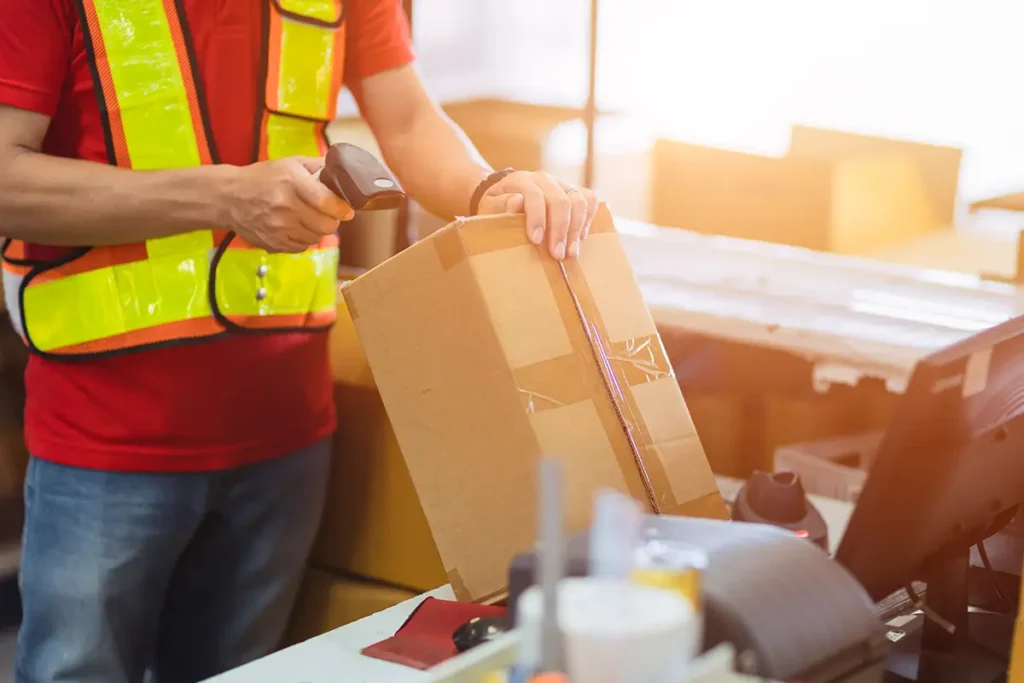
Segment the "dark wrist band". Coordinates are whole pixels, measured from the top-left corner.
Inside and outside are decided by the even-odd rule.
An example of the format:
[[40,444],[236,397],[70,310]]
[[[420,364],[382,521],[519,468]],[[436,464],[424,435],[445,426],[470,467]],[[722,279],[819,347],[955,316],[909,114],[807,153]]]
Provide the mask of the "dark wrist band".
[[488,190],[507,176],[516,170],[511,168],[507,168],[491,173],[480,182],[473,193],[470,202],[470,216],[474,216],[478,214],[479,210],[479,205],[484,195]]

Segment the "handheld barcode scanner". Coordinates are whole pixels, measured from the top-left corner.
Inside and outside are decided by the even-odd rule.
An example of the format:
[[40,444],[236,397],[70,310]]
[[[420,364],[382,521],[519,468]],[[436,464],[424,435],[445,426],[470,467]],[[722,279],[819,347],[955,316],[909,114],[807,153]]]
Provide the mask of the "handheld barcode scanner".
[[364,149],[348,143],[338,143],[330,146],[325,159],[325,165],[315,175],[323,184],[348,203],[354,211],[373,211],[399,208],[405,197],[405,193],[380,161],[373,155]]

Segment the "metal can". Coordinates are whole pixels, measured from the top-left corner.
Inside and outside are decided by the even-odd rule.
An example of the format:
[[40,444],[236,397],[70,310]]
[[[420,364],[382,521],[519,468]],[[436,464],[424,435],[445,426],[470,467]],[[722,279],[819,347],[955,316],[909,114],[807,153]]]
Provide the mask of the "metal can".
[[703,614],[703,576],[708,564],[707,554],[701,549],[685,543],[659,537],[652,530],[639,544],[634,551],[631,580],[636,583],[676,591],[689,601],[698,617]]

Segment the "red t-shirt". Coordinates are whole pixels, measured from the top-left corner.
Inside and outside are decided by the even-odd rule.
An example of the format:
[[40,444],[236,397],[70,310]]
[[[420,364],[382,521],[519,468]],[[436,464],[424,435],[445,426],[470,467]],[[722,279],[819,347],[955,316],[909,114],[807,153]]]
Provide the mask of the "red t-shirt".
[[[26,440],[31,453],[40,458],[82,467],[128,471],[198,471],[231,467],[283,455],[329,436],[336,426],[326,334],[281,334],[265,336],[230,336],[202,343],[150,350],[122,356],[68,363],[31,356],[27,370]],[[105,162],[104,135],[74,0],[0,0],[0,103],[53,117],[42,150],[48,154]],[[186,20],[191,31],[214,136],[223,163],[249,164],[260,60],[261,4],[270,0],[184,0]],[[347,0],[346,82],[351,84],[376,73],[407,64],[412,58],[408,24],[398,0]]]

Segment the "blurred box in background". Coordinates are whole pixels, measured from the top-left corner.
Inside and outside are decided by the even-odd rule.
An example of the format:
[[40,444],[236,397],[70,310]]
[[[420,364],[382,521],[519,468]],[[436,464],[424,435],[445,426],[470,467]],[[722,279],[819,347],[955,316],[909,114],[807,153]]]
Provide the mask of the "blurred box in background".
[[27,357],[26,347],[13,328],[6,313],[0,313],[0,544],[20,538],[23,515],[23,487],[29,456],[24,440],[24,427],[23,418],[25,399],[23,375]]
[[652,161],[651,222],[708,233],[794,245],[818,250],[861,255],[909,240],[953,224],[957,198],[957,182],[961,153],[958,149],[803,127],[793,128],[788,152],[774,156],[693,144],[679,140],[659,139],[654,146]]
[[422,592],[445,584],[447,579],[422,508],[372,376],[346,305],[342,299],[338,305],[338,320],[331,334],[331,362],[334,376],[338,426],[334,439],[334,453],[327,500],[318,539],[312,553],[312,562],[339,572],[356,575]]
[[835,162],[862,157],[885,157],[898,155],[912,160],[919,170],[931,201],[937,223],[944,226],[952,226],[957,222],[958,206],[958,188],[963,150],[954,147],[872,136],[795,124],[791,129],[791,138],[789,152],[791,156]]
[[791,155],[774,157],[702,146],[662,139],[654,145],[651,219],[655,224],[682,228],[698,232],[765,241],[846,254],[861,254],[917,236],[938,228],[940,224],[920,170],[914,160],[905,156],[861,156],[833,162]]
[[[446,104],[444,110],[465,132],[487,162],[495,168],[510,167],[525,170],[545,170],[564,182],[582,185],[586,153],[586,131],[581,110],[525,104],[499,100],[482,99]],[[642,121],[633,117],[604,115],[596,121],[594,189],[615,215],[639,220],[646,218],[648,190],[650,179],[650,153],[654,138]]]
[[291,617],[284,641],[285,646],[296,644],[379,612],[416,596],[414,592],[374,583],[339,576],[311,567],[305,574]]

